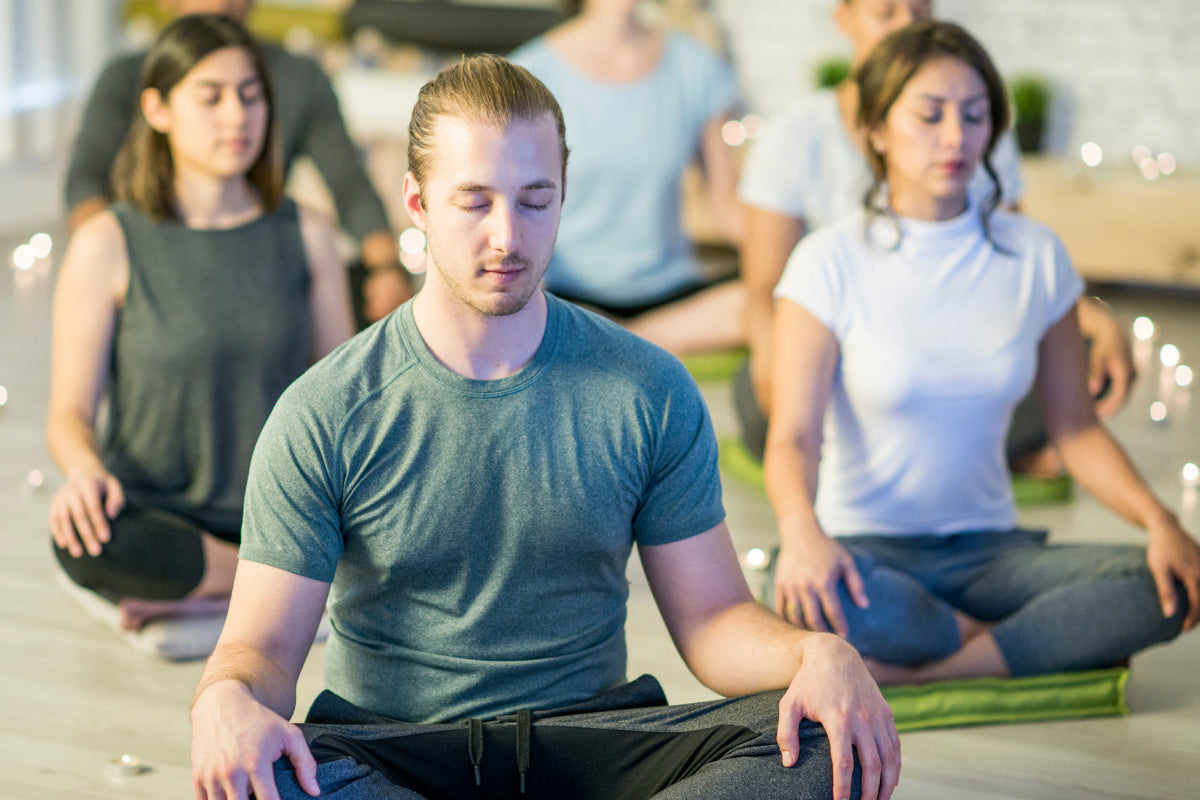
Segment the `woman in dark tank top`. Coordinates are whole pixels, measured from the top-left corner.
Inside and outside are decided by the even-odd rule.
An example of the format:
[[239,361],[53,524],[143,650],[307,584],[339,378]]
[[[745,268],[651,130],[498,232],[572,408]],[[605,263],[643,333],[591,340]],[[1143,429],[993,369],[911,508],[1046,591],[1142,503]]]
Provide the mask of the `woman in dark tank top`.
[[[78,228],[64,258],[54,297],[51,388],[46,443],[67,480],[52,498],[49,519],[55,552],[75,592],[86,589],[89,608],[110,606],[112,622],[132,632],[164,616],[205,614],[222,619],[236,566],[244,488],[254,442],[277,397],[306,367],[352,335],[352,323],[345,277],[329,223],[283,199],[268,76],[256,44],[236,22],[216,14],[180,17],[163,31],[146,60],[141,83],[140,110],[113,171],[119,202]],[[97,406],[107,394],[107,421],[97,430]]]

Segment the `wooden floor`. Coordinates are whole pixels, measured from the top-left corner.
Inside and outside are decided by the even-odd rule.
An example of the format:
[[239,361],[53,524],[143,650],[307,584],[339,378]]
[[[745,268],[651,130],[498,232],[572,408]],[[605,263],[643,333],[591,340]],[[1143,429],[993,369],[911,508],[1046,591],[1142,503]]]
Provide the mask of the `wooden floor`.
[[[52,268],[19,280],[7,266],[0,268],[0,382],[8,397],[0,411],[0,620],[0,799],[190,798],[188,700],[202,665],[161,663],[145,657],[89,618],[53,582],[45,519],[49,497],[61,479],[45,451],[42,430],[47,392],[49,312]],[[912,733],[903,736],[904,771],[896,798],[934,800],[953,798],[1200,798],[1200,636],[1194,634],[1135,658],[1128,694],[1133,714],[1123,718]],[[1149,367],[1146,352],[1137,394],[1113,426],[1159,492],[1178,509],[1185,500],[1178,475],[1185,461],[1200,462],[1200,408],[1187,408],[1187,394],[1173,400],[1168,425],[1152,425],[1147,410],[1160,391],[1158,368]],[[656,673],[675,703],[713,696],[690,676],[671,647],[636,562],[630,568],[632,591],[629,626],[630,674]],[[1105,295],[1122,316],[1151,315],[1163,334],[1200,368],[1200,298],[1127,293]],[[1026,523],[1050,526],[1059,540],[1138,540],[1140,535],[1083,496],[1068,504],[1025,513]],[[772,544],[772,515],[763,495],[727,479],[726,506],[739,550]],[[322,685],[321,647],[317,647],[301,675],[300,708],[304,710]],[[734,431],[728,387],[705,388],[719,433]],[[149,769],[123,781],[109,778],[109,761],[132,753]],[[0,240],[4,260],[33,230]],[[1200,528],[1194,497],[1186,518],[1192,531]],[[28,482],[31,470],[41,470],[45,484],[37,489]],[[52,262],[66,243],[58,236]]]

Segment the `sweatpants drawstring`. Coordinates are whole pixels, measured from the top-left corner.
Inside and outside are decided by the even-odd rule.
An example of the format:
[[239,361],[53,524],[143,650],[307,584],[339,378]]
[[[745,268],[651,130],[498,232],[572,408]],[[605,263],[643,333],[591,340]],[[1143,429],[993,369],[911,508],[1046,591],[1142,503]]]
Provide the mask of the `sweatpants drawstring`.
[[516,753],[517,765],[520,781],[520,793],[525,795],[526,775],[530,765],[531,733],[531,723],[532,719],[530,709],[522,709],[517,712],[516,745]]
[[468,722],[469,730],[468,742],[469,756],[474,772],[476,786],[481,786],[481,766],[483,754],[483,724],[481,719],[470,718]]

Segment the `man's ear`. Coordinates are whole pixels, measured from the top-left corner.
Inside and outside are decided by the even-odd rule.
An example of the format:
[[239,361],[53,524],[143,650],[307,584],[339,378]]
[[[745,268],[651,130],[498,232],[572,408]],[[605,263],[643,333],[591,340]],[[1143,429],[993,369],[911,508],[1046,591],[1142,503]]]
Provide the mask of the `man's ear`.
[[423,206],[420,187],[412,171],[408,171],[404,178],[402,192],[404,207],[413,224],[419,229],[425,232],[425,210]]
[[142,92],[140,99],[140,105],[142,113],[150,126],[156,131],[164,134],[168,133],[170,120],[168,109],[161,95],[157,89],[149,88]]

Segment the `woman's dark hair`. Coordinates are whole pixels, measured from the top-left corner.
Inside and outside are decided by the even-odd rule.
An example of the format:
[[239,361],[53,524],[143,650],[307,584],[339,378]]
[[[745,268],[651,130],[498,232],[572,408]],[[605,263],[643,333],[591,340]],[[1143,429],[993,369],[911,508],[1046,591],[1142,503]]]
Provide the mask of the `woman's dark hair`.
[[568,18],[578,15],[582,10],[584,0],[560,0],[559,5],[562,11],[564,17]]
[[[264,208],[269,211],[278,206],[283,193],[282,168],[276,136],[272,92],[267,68],[260,49],[241,25],[227,16],[216,14],[199,14],[180,17],[164,28],[146,57],[139,82],[138,99],[148,89],[156,90],[165,103],[174,87],[203,59],[221,49],[236,47],[248,53],[260,82],[268,115],[264,140],[257,158],[246,173],[247,180],[257,191]],[[174,166],[167,135],[152,128],[139,109],[114,164],[112,178],[117,198],[133,204],[152,219],[165,220],[178,217],[174,205]]]
[[[980,208],[985,227],[1000,198],[1000,183],[990,159],[996,143],[1009,126],[1010,114],[1005,85],[989,56],[980,43],[961,27],[953,23],[935,20],[925,20],[913,23],[889,35],[877,45],[859,68],[855,76],[859,89],[858,128],[868,135],[883,124],[890,110],[908,82],[925,63],[941,57],[950,57],[960,60],[974,70],[984,82],[987,92],[992,128],[982,156],[982,165],[992,184],[992,192]],[[887,180],[885,157],[871,146],[866,148],[874,179],[864,199],[868,220],[880,211],[879,196]]]

